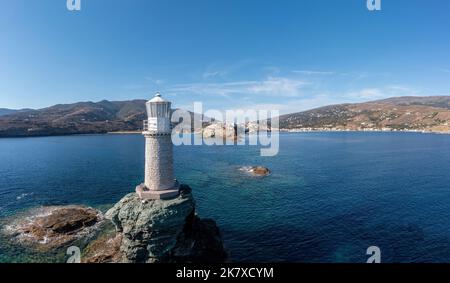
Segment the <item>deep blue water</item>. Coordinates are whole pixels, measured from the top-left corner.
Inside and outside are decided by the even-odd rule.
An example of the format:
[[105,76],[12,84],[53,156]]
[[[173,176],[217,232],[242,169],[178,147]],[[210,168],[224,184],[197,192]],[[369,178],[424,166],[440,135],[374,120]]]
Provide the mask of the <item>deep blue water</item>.
[[[177,179],[193,187],[200,216],[214,218],[219,225],[232,261],[270,262],[277,261],[310,262],[366,262],[366,248],[375,245],[381,248],[383,262],[450,262],[450,135],[431,135],[408,133],[300,133],[280,135],[280,154],[275,157],[260,157],[258,147],[242,146],[184,146],[175,148],[175,164]],[[111,206],[143,180],[144,154],[144,138],[139,135],[94,135],[80,136],[13,139],[0,139],[0,216],[4,217],[38,205],[84,204],[99,207]],[[274,173],[263,179],[249,177],[238,170],[241,166],[260,165],[269,167]],[[0,240],[0,261],[21,261],[17,251]]]

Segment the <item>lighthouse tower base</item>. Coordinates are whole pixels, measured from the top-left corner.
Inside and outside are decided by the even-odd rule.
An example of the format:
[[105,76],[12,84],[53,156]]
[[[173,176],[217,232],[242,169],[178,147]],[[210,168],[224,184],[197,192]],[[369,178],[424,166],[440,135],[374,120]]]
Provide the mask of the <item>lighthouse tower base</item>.
[[144,183],[137,186],[136,188],[136,192],[141,199],[144,200],[160,200],[173,199],[179,196],[180,192],[180,186],[178,182],[177,181],[172,189],[162,190],[150,190],[146,187]]

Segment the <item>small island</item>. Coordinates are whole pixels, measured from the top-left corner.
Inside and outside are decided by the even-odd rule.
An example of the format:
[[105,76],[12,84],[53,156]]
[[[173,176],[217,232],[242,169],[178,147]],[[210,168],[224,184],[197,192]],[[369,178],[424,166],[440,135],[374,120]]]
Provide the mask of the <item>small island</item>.
[[270,169],[266,168],[268,167],[258,166],[246,166],[241,168],[240,169],[240,170],[252,176],[260,177],[269,176],[271,173]]

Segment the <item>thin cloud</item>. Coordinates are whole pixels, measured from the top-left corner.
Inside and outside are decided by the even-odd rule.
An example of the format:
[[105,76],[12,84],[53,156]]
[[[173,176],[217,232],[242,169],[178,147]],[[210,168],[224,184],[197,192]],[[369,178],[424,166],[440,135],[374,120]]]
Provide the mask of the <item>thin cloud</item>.
[[422,91],[418,89],[412,88],[407,86],[397,85],[389,85],[391,86],[387,86],[387,91],[388,89],[389,94],[394,95],[400,96],[403,95],[413,96],[420,95]]
[[192,83],[176,85],[166,91],[170,92],[177,92],[201,95],[217,95],[230,98],[230,97],[238,95],[257,95],[271,97],[297,97],[302,95],[302,88],[308,83],[302,80],[279,77],[269,77],[266,79],[262,80],[226,82],[222,83]]
[[367,88],[357,91],[355,91],[348,93],[347,97],[354,99],[365,99],[363,100],[371,99],[375,99],[384,98],[386,94],[381,89],[375,88]]
[[246,66],[250,63],[250,60],[243,60],[237,62],[233,64],[225,64],[225,65],[218,63],[214,63],[208,66],[205,70],[200,76],[204,79],[225,78],[231,74],[239,70],[240,70]]
[[202,77],[205,79],[217,77],[221,77],[225,75],[227,73],[223,71],[209,71],[211,72],[207,72],[203,73]]
[[165,83],[165,81],[160,79],[155,79],[151,77],[145,77],[145,80],[151,82],[153,84],[157,85],[161,85]]
[[278,110],[281,115],[300,112],[309,110],[321,107],[340,103],[339,101],[327,95],[318,95],[310,98],[298,99],[294,99],[290,100],[286,103],[270,104],[271,103],[263,104],[256,104],[254,109],[269,110]]
[[366,88],[356,91],[349,92],[342,97],[352,100],[351,101],[367,101],[386,98],[401,96],[417,96],[422,94],[420,90],[409,87],[397,85],[391,85],[381,88]]
[[296,74],[309,75],[333,75],[336,73],[334,72],[328,71],[324,71],[306,70],[293,70],[295,71],[291,71]]

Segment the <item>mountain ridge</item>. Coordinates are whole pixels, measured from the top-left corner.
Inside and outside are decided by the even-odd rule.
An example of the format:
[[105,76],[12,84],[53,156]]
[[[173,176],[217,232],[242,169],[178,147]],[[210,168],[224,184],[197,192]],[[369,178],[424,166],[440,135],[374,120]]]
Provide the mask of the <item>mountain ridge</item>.
[[[450,96],[428,96],[424,97],[406,96],[404,97],[396,97],[360,103],[348,103],[325,106],[305,111],[283,115],[279,117],[280,129],[288,131],[334,130],[338,131],[351,130],[359,131],[382,130],[424,131],[433,132],[450,132]],[[138,99],[126,101],[112,101],[104,100],[97,102],[80,102],[69,104],[59,104],[37,110],[15,111],[6,115],[0,116],[0,137],[25,137],[82,134],[102,134],[110,132],[126,132],[142,130],[142,121],[146,119],[145,104],[146,100]],[[200,115],[189,112],[194,119],[200,119]]]
[[29,111],[33,109],[12,109],[4,108],[0,108],[0,116],[4,116],[16,113]]
[[450,132],[450,96],[429,96],[425,97],[407,96],[402,97],[396,97],[360,103],[350,103],[331,105],[318,108],[306,111],[283,115],[279,117],[280,129],[291,131],[314,130],[351,130],[360,131],[383,130],[388,131],[393,130],[435,132]]

